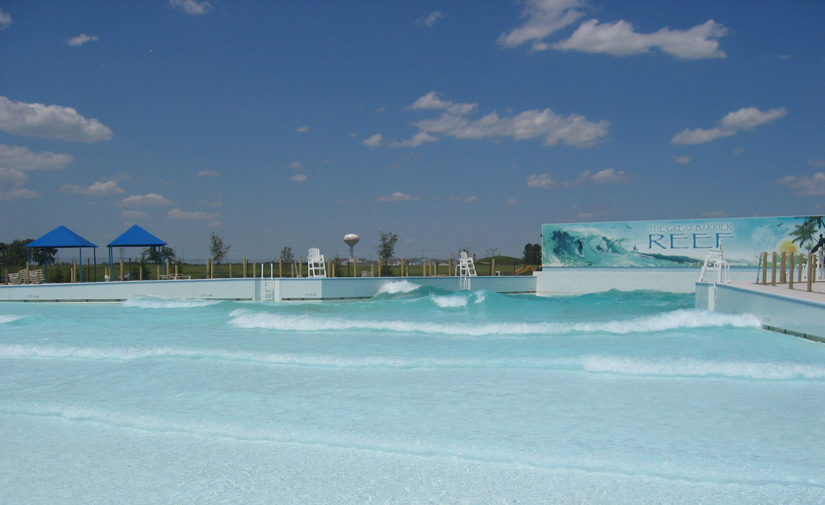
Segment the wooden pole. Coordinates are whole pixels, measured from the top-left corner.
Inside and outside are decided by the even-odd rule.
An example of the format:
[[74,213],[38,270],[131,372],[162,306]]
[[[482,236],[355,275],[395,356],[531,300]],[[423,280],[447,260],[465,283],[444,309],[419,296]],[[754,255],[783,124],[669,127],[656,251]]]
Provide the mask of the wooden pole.
[[247,278],[247,271],[248,265],[247,258],[243,258],[243,278]]
[[142,266],[139,266],[139,280],[143,281],[143,275]]
[[206,278],[208,279],[210,278],[211,268],[211,260],[212,259],[208,258],[206,260]]
[[786,280],[787,252],[782,252],[781,255],[780,279],[780,284],[785,284]]
[[232,265],[230,262],[229,267],[229,278],[232,278]]
[[794,285],[794,269],[795,253],[791,253],[790,257],[789,272],[789,280],[788,278],[789,285],[789,289],[793,289]]
[[119,280],[122,281],[124,280],[124,261],[121,259],[119,263],[120,269],[120,273]]
[[381,277],[382,275],[382,270],[381,259],[379,258],[377,263],[378,277]]
[[763,252],[762,257],[762,283],[764,286],[767,282],[767,252]]
[[165,271],[167,275],[167,279],[168,277],[168,276],[171,272],[171,265],[170,260],[167,256],[165,263]]
[[799,259],[798,274],[797,280],[800,285],[802,281],[802,277],[804,258],[804,256],[801,252],[799,255]]
[[771,285],[774,286],[776,285],[776,280],[777,260],[777,256],[776,252],[773,252],[771,258],[772,256],[772,263],[771,270],[772,274],[771,279]]
[[815,266],[813,262],[814,256],[810,253],[808,254],[807,273],[807,291],[812,293],[812,285],[815,273]]

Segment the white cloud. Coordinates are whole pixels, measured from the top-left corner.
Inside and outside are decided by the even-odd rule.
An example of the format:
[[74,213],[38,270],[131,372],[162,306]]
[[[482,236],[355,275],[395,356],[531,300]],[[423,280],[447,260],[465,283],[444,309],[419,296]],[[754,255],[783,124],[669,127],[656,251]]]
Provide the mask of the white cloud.
[[469,114],[473,112],[478,108],[478,104],[474,103],[455,103],[448,101],[441,100],[438,95],[437,92],[433,91],[419,98],[407,108],[412,109],[437,110],[447,110],[450,114],[459,116]]
[[682,59],[717,58],[726,56],[719,48],[718,38],[727,35],[728,29],[712,20],[685,30],[672,30],[666,27],[652,34],[637,34],[629,22],[622,20],[611,23],[600,23],[595,18],[582,23],[568,39],[555,43],[550,43],[545,40],[555,32],[572,24],[584,17],[585,0],[528,0],[522,14],[523,21],[522,25],[498,38],[498,43],[507,47],[514,47],[531,42],[531,50],[538,51],[550,49],[565,50],[574,50],[592,53],[603,53],[619,56],[646,53],[655,48]]
[[372,148],[376,148],[380,145],[384,135],[376,134],[361,142],[365,145]]
[[172,205],[172,202],[159,194],[150,193],[145,195],[134,195],[126,198],[121,201],[121,206],[135,207],[144,206],[167,206]]
[[552,178],[551,174],[548,173],[538,174],[539,175],[534,174],[530,175],[527,180],[527,183],[529,187],[548,189],[558,187],[558,185]]
[[692,161],[692,157],[688,156],[674,156],[672,160],[676,163],[683,164],[688,164]]
[[610,184],[621,184],[627,182],[629,176],[623,171],[617,171],[611,168],[605,169],[591,175],[587,171],[583,172],[588,174],[587,180],[597,185]]
[[111,130],[96,119],[88,119],[82,116],[73,108],[50,105],[12,101],[0,95],[0,130],[15,134],[52,138],[81,142],[94,142],[110,140],[114,134]]
[[190,220],[214,220],[218,217],[218,213],[208,214],[204,212],[199,211],[195,212],[188,211],[184,211],[178,208],[173,208],[167,213],[167,217],[171,219]]
[[10,146],[0,144],[0,166],[21,171],[47,169],[61,169],[73,162],[73,155],[63,154],[56,154],[48,151],[39,153],[32,153],[28,147],[18,146]]
[[122,212],[122,218],[125,219],[135,220],[136,219],[143,219],[149,217],[147,213],[140,211],[132,210]]
[[306,181],[308,177],[306,174],[299,174],[301,173],[293,175],[290,179],[291,181],[295,182],[302,183]]
[[473,139],[505,137],[521,140],[543,137],[545,146],[553,146],[560,142],[576,147],[589,147],[601,142],[608,132],[609,121],[590,122],[583,116],[574,114],[564,117],[556,114],[550,108],[542,110],[527,110],[513,117],[500,117],[495,111],[477,120],[473,120],[447,112],[436,119],[423,120],[413,124],[422,131],[432,134],[442,134],[462,139]]
[[734,112],[729,113],[719,122],[723,128],[735,130],[750,130],[756,127],[773,121],[787,115],[787,111],[785,107],[771,109],[763,112],[754,107],[747,107]]
[[792,175],[786,176],[779,180],[777,184],[784,185],[793,190],[800,196],[818,196],[825,195],[825,172],[818,172],[811,176],[796,176]]
[[393,202],[412,201],[417,201],[421,198],[408,195],[401,192],[396,192],[391,195],[387,196],[379,196],[376,201],[383,202]]
[[296,130],[297,133],[304,133],[309,131],[309,127],[305,125],[305,126],[298,127]]
[[419,132],[410,139],[399,142],[393,142],[389,147],[417,147],[425,143],[436,142],[440,140],[438,137],[433,136],[428,133],[424,132]]
[[725,137],[734,135],[740,130],[750,130],[758,126],[768,123],[785,116],[787,112],[786,108],[776,108],[765,111],[761,111],[754,107],[747,107],[727,114],[723,119],[719,121],[720,126],[708,129],[685,130],[675,135],[670,142],[674,144],[701,144]]
[[653,48],[657,48],[678,58],[687,59],[719,58],[727,56],[719,48],[718,38],[727,34],[727,28],[711,20],[684,31],[664,28],[652,34],[641,34],[634,31],[631,24],[623,20],[612,23],[600,23],[594,19],[584,23],[567,39],[551,45],[553,48],[561,50],[575,50],[591,53],[602,53],[618,56],[625,56],[646,53]]
[[37,192],[24,188],[29,179],[23,172],[19,170],[0,167],[0,200],[6,200],[26,198],[35,198],[41,196]]
[[99,39],[96,35],[91,35],[81,34],[74,37],[67,38],[66,43],[71,46],[80,46],[87,42],[94,41],[98,41]]
[[521,203],[520,200],[519,200],[515,198],[508,198],[505,202],[506,205],[517,205]]
[[216,171],[210,170],[201,170],[197,172],[197,175],[203,177],[218,177],[219,175]]
[[170,5],[174,8],[181,8],[186,14],[195,15],[204,15],[213,7],[209,1],[183,0],[170,0]]
[[808,166],[818,168],[825,168],[825,160],[822,159],[814,160],[813,159],[808,162]]
[[688,145],[701,144],[725,137],[735,135],[736,131],[734,130],[728,130],[718,127],[710,129],[705,129],[685,130],[677,134],[671,139],[671,143],[676,144]]
[[303,167],[303,163],[301,161],[295,160],[290,166],[291,168],[296,169],[301,168]]
[[584,12],[579,9],[585,6],[585,2],[581,0],[528,0],[521,16],[525,20],[521,26],[506,34],[502,34],[498,39],[498,43],[507,47],[515,47],[527,42],[532,42],[534,50],[546,49],[546,45],[542,41],[551,34],[573,23],[584,16]]
[[550,189],[561,186],[568,187],[576,187],[586,183],[590,183],[598,185],[611,184],[621,184],[627,182],[629,177],[627,173],[623,171],[617,171],[612,168],[593,173],[588,170],[579,173],[576,179],[559,183],[548,173],[530,175],[527,180],[528,186],[537,188]]
[[100,181],[96,182],[90,186],[82,186],[71,184],[66,184],[59,190],[64,193],[83,194],[97,196],[105,196],[125,193],[126,191],[120,187],[116,180],[109,180],[107,181]]
[[416,24],[424,26],[428,28],[432,28],[438,21],[444,17],[443,12],[439,11],[435,11],[424,17],[419,18],[416,20]]
[[10,15],[1,9],[0,10],[0,30],[2,30],[6,28],[12,24],[12,19]]

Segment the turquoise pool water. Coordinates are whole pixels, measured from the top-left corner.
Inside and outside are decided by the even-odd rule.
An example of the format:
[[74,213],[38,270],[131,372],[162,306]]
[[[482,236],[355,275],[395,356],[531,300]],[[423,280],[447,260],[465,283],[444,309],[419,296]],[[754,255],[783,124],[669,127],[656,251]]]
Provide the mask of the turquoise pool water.
[[754,318],[693,310],[693,296],[642,292],[551,298],[500,295],[484,291],[440,292],[404,281],[390,284],[375,299],[364,302],[276,304],[139,299],[120,304],[0,304],[0,504],[153,503],[340,504],[387,503],[566,503],[825,504],[825,345],[762,330]]

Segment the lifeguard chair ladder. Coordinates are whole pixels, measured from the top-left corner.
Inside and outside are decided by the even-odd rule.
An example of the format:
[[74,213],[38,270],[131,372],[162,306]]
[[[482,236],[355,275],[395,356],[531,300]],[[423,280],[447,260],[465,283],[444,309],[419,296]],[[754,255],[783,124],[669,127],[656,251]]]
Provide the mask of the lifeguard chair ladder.
[[469,257],[466,252],[462,251],[460,254],[459,263],[456,267],[457,274],[459,277],[459,290],[471,290],[471,277],[477,276],[473,258]]

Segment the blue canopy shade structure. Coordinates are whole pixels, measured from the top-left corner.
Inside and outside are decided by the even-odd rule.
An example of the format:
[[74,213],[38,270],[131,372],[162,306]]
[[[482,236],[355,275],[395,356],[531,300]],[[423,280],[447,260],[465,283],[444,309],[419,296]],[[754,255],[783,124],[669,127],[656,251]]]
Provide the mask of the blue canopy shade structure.
[[[97,246],[64,226],[61,225],[57,228],[26,245],[27,248],[78,248],[80,259],[80,279],[83,283],[82,260],[82,248],[93,248],[96,266],[96,250]],[[48,274],[48,270],[46,273],[46,281]]]
[[113,272],[113,247],[162,247],[168,244],[137,225],[134,225],[110,243],[108,244],[109,256],[110,272]]

